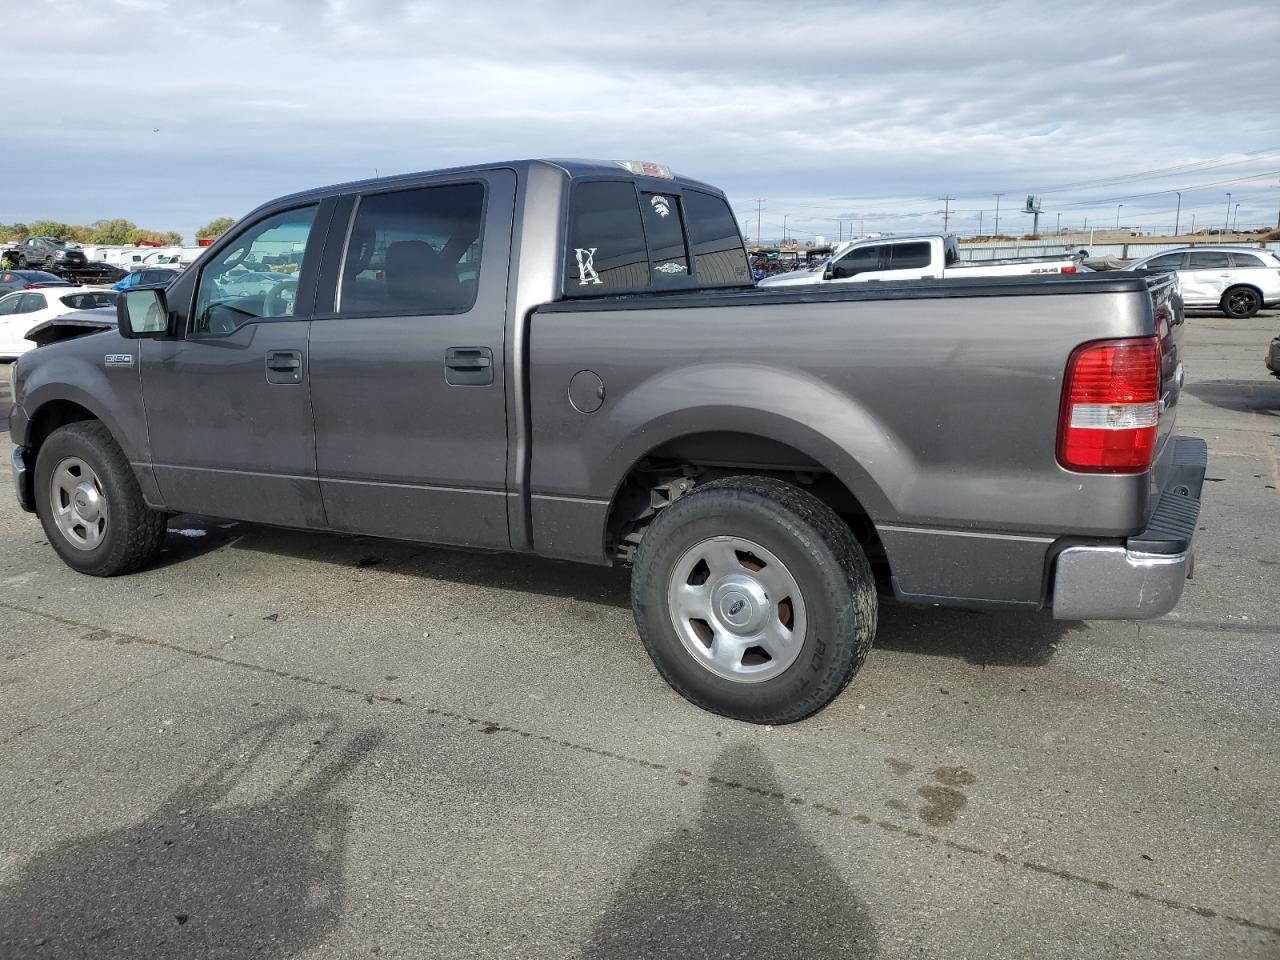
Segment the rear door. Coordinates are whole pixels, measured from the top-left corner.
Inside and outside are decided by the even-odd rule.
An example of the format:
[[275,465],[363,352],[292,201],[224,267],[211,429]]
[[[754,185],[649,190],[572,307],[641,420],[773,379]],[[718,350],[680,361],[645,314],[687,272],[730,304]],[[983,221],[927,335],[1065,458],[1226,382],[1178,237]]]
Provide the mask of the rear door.
[[914,240],[885,244],[882,256],[882,271],[876,275],[875,279],[896,281],[934,278],[941,275],[940,262],[935,266],[934,244],[927,240]]
[[506,487],[506,398],[510,386],[504,378],[507,285],[516,181],[513,171],[494,170],[346,197],[333,257],[327,255],[319,310],[311,332],[311,389],[315,421],[318,475],[329,522],[336,529],[409,540],[495,547],[509,547]]
[[1187,266],[1180,274],[1183,299],[1189,305],[1217,305],[1227,287],[1231,284],[1233,276],[1229,254],[1221,251],[1193,251],[1188,254]]

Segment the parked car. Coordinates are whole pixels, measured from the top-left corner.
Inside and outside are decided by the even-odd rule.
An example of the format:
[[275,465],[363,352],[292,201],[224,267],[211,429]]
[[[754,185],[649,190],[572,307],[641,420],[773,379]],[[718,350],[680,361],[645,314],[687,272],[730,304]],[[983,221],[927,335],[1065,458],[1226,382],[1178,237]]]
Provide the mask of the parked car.
[[56,316],[80,310],[115,307],[117,294],[111,291],[95,287],[66,288],[49,287],[19,290],[0,297],[0,358],[13,359],[35,346],[24,338],[30,329]]
[[954,234],[923,234],[861,240],[845,246],[829,259],[814,267],[771,276],[760,281],[760,286],[785,286],[809,284],[932,279],[958,279],[1016,275],[1048,275],[1071,274],[1079,271],[1080,261],[1077,256],[1053,256],[964,262],[960,260],[958,240]]
[[[36,347],[13,367],[12,460],[20,505],[37,513],[53,550],[73,569],[98,577],[127,573],[157,556],[170,513],[188,512],[277,525],[521,552],[594,564],[630,564],[637,631],[660,674],[690,701],[727,716],[760,723],[794,722],[828,704],[862,667],[877,626],[876,568],[903,602],[1046,611],[1060,619],[1159,617],[1178,602],[1189,567],[1207,456],[1204,441],[1175,436],[1184,323],[1171,277],[1114,273],[896,282],[803,289],[754,287],[738,226],[722,191],[648,163],[524,161],[353,183],[295,194],[254,210],[166,288],[136,287],[119,296],[118,328]],[[271,287],[247,289],[234,279],[248,263],[290,272]]]
[[168,284],[181,272],[181,268],[169,267],[150,267],[143,269],[126,273],[111,286],[113,290],[120,292],[142,285]]
[[1231,318],[1246,318],[1254,316],[1262,307],[1280,305],[1280,257],[1266,250],[1255,248],[1201,246],[1162,252],[1133,262],[1122,268],[1127,271],[1153,270],[1177,273],[1185,307],[1218,309]]
[[88,262],[83,252],[68,242],[49,237],[29,237],[13,248],[10,255],[16,268],[37,268],[52,272],[64,269],[83,268]]
[[17,290],[58,286],[67,287],[72,285],[58,276],[43,271],[25,270],[6,270],[0,272],[0,295]]

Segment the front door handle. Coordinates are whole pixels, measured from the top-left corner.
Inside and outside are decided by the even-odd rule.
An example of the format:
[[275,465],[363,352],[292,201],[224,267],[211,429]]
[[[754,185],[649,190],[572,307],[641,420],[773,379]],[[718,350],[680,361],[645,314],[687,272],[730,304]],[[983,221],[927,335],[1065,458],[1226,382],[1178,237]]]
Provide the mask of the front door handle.
[[268,353],[265,360],[267,382],[274,384],[295,384],[301,382],[303,369],[302,350],[276,350]]
[[446,383],[453,385],[485,385],[493,383],[493,360],[492,349],[485,347],[453,347],[447,349],[445,361],[446,369]]

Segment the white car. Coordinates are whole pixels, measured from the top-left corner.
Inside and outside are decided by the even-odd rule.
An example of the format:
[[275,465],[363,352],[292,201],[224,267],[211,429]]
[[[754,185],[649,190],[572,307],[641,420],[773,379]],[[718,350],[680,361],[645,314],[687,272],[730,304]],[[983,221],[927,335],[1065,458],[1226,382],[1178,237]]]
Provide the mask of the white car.
[[60,315],[80,310],[115,307],[118,294],[112,290],[99,287],[50,287],[32,290],[19,290],[0,297],[0,361],[12,360],[35,345],[24,337],[35,326]]
[[1280,305],[1280,257],[1262,248],[1222,247],[1198,247],[1166,251],[1136,261],[1125,266],[1124,271],[1157,270],[1177,273],[1184,305],[1189,308],[1206,308],[1219,310],[1231,318],[1251,318],[1261,307]]

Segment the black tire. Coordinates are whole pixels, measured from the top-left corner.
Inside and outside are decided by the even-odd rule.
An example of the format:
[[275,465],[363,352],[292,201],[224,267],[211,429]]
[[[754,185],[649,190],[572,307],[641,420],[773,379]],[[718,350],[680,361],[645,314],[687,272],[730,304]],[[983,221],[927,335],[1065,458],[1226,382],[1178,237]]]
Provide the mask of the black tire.
[[[849,528],[830,507],[799,487],[771,478],[744,476],[723,479],[701,486],[661,511],[644,535],[636,553],[631,588],[633,611],[641,638],[658,671],[677,692],[696,705],[723,716],[754,723],[783,724],[798,721],[822,709],[842,691],[861,668],[874,640],[878,601],[871,567]],[[677,632],[667,593],[679,563],[711,538],[725,536],[750,540],[776,555],[799,588],[804,605],[806,626],[796,659],[777,676],[752,682],[724,678],[695,658]]]
[[[151,561],[162,547],[166,531],[166,515],[147,507],[127,457],[100,421],[82,421],[63,426],[53,432],[39,449],[34,472],[34,495],[36,510],[50,544],[68,566],[87,575],[107,577],[129,572]],[[106,518],[100,542],[90,550],[77,548],[54,519],[52,480],[55,470],[69,458],[76,458],[89,466],[96,475],[106,507]]]
[[26,269],[26,262],[25,257],[19,254],[14,259],[14,270],[21,270]]
[[1262,305],[1262,299],[1258,292],[1250,287],[1239,286],[1230,288],[1224,293],[1220,305],[1222,312],[1230,318],[1245,319],[1253,317],[1260,309]]

